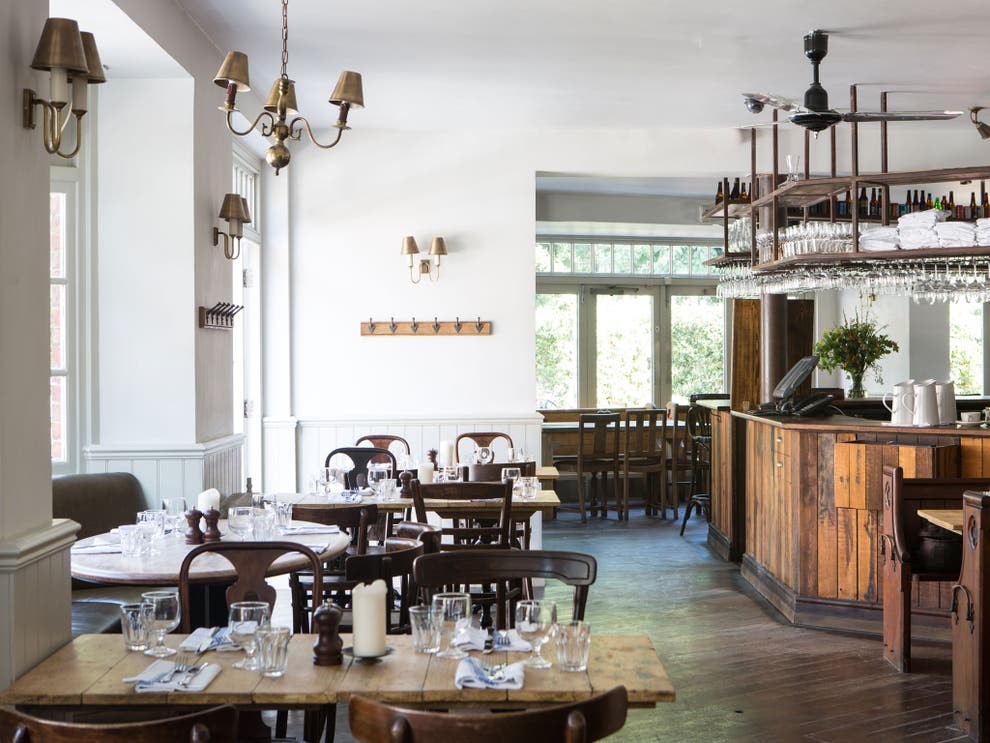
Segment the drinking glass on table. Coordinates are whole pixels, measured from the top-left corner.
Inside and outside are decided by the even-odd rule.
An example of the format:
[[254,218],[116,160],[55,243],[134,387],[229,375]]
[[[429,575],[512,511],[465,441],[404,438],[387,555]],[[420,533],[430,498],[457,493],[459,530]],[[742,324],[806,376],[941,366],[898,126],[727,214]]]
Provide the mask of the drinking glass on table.
[[392,470],[391,463],[385,463],[369,462],[367,466],[367,485],[374,491],[376,495],[380,495],[382,483],[391,478]]
[[513,489],[520,499],[525,500],[535,500],[539,489],[539,482],[537,477],[520,477],[516,481],[518,487]]
[[186,502],[183,497],[173,497],[163,499],[163,504],[166,515],[167,525],[171,530],[172,537],[182,537],[184,532],[185,520],[184,515],[187,508]]
[[256,636],[259,670],[264,677],[278,678],[284,675],[287,665],[287,654],[289,642],[291,638],[291,629],[287,626],[264,625],[257,628]]
[[446,640],[447,647],[436,655],[438,657],[458,660],[467,657],[467,653],[454,645],[459,623],[470,621],[470,613],[471,599],[469,594],[463,593],[436,593],[432,600],[432,606],[439,614],[441,623],[442,633]]
[[501,480],[504,484],[507,480],[512,480],[513,492],[517,492],[520,486],[521,468],[517,467],[504,467],[501,471]]
[[437,468],[436,475],[436,482],[456,482],[461,480],[461,468],[457,466],[443,466]]
[[253,506],[239,506],[230,508],[228,515],[228,527],[231,532],[239,536],[240,541],[246,541],[248,535],[252,533],[253,527],[254,510]]
[[145,551],[150,554],[160,554],[159,546],[165,534],[166,514],[165,509],[154,509],[137,512],[137,524],[145,542]]
[[143,536],[137,524],[127,524],[118,526],[122,556],[126,558],[132,558],[139,557],[143,552]]
[[259,670],[259,662],[255,655],[257,646],[256,635],[258,628],[268,624],[270,607],[267,602],[259,602],[248,601],[232,603],[229,607],[228,636],[245,650],[245,658],[232,666],[245,670]]
[[531,657],[525,662],[528,667],[540,669],[550,668],[552,663],[543,658],[541,654],[542,647],[553,635],[557,615],[555,602],[548,600],[524,600],[518,602],[516,608],[516,629],[521,638],[529,642],[532,647]]
[[582,672],[587,669],[591,642],[591,625],[583,621],[575,620],[558,624],[555,632],[556,638],[558,667],[563,671]]
[[151,591],[142,594],[142,602],[150,605],[147,616],[149,630],[154,640],[154,644],[145,651],[145,655],[161,658],[175,654],[177,650],[166,647],[164,640],[166,634],[178,627],[180,619],[180,609],[177,591]]

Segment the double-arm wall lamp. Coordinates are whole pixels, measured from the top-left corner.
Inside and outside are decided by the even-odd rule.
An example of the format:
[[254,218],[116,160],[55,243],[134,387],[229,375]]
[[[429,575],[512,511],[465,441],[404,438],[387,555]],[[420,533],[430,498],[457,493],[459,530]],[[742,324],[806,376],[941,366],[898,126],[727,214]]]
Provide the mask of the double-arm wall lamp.
[[[88,85],[107,82],[93,34],[80,31],[76,20],[49,17],[46,21],[31,65],[33,69],[48,71],[50,78],[49,100],[38,98],[34,90],[25,88],[22,92],[22,124],[24,128],[36,129],[35,107],[40,106],[43,111],[44,146],[47,152],[68,159],[75,157],[80,150],[82,139],[82,119],[88,109]],[[75,119],[75,146],[70,153],[61,152],[63,134],[71,118]]]
[[335,138],[327,144],[322,144],[314,137],[309,121],[298,114],[294,84],[287,74],[288,51],[287,0],[282,0],[282,50],[280,75],[273,84],[263,110],[255,119],[247,130],[239,131],[233,127],[232,115],[237,109],[235,103],[236,93],[250,90],[247,55],[238,51],[228,52],[214,82],[227,90],[222,110],[226,112],[227,128],[236,135],[243,137],[259,127],[263,137],[274,137],[275,142],[266,152],[266,159],[278,175],[280,169],[288,165],[292,155],[285,145],[286,140],[300,141],[304,128],[312,144],[321,149],[330,149],[339,142],[344,131],[349,128],[346,123],[351,106],[360,108],[364,106],[361,74],[350,71],[343,71],[328,101],[340,108],[335,126],[337,130]]
[[434,237],[428,255],[422,255],[413,236],[405,236],[402,243],[401,254],[406,257],[412,283],[419,283],[423,275],[428,275],[431,281],[439,279],[441,257],[447,255],[447,251],[443,237]]
[[224,197],[218,218],[228,222],[228,232],[223,232],[217,227],[213,227],[213,246],[219,245],[221,237],[223,238],[223,248],[225,257],[230,260],[235,260],[240,256],[241,248],[241,239],[243,235],[243,225],[251,222],[247,200],[238,194],[228,193]]

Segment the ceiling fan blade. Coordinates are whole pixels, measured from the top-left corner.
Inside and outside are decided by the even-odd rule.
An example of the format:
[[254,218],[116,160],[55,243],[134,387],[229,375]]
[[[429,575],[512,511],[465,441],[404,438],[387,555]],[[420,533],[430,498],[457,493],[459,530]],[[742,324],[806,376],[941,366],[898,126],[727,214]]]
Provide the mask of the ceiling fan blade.
[[805,106],[793,100],[780,96],[762,93],[742,93],[744,98],[758,101],[761,103],[789,112],[807,112],[808,110]]
[[942,120],[953,119],[961,115],[963,111],[942,110],[944,111],[909,111],[887,112],[873,112],[865,111],[849,112],[841,114],[843,121],[853,122],[909,121]]

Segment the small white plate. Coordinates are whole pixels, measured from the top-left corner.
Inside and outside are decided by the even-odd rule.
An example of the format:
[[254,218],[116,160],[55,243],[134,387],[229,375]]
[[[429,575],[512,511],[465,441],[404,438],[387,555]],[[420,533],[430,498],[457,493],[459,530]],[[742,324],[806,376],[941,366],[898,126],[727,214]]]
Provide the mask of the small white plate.
[[967,427],[978,427],[983,425],[984,421],[981,420],[972,422],[968,421],[957,420],[956,423],[958,426]]

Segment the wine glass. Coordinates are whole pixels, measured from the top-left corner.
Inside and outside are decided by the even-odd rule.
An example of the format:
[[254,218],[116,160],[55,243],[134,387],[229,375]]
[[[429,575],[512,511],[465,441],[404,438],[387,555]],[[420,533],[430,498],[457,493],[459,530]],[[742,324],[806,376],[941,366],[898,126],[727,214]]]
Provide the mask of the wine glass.
[[542,646],[552,637],[557,615],[556,602],[548,600],[522,600],[517,603],[516,610],[516,629],[521,638],[529,642],[532,646],[531,657],[525,662],[528,667],[540,669],[550,668],[553,664],[542,657],[541,652]]
[[259,670],[259,665],[255,652],[257,647],[256,638],[256,632],[259,626],[268,625],[270,608],[267,602],[247,601],[233,603],[229,606],[228,633],[230,638],[245,650],[245,658],[232,666],[245,670]]
[[173,537],[182,537],[184,530],[184,515],[188,505],[183,497],[172,497],[163,499],[163,505],[168,519],[170,519]]
[[391,479],[391,472],[392,468],[390,463],[383,463],[369,462],[367,466],[367,484],[376,494],[380,494],[381,484],[386,480]]
[[432,600],[432,607],[439,612],[443,632],[447,637],[447,648],[437,654],[437,657],[459,660],[467,657],[467,653],[454,645],[458,624],[463,620],[467,620],[470,616],[471,599],[469,594],[463,593],[436,593]]
[[145,651],[145,655],[162,658],[175,654],[177,650],[165,647],[164,640],[166,634],[178,627],[180,619],[178,594],[174,591],[150,591],[142,594],[142,602],[152,605],[149,611],[149,628],[155,643]]
[[254,508],[251,506],[239,506],[230,508],[228,515],[228,527],[231,532],[239,536],[241,541],[246,541],[248,535],[252,532],[253,528]]

